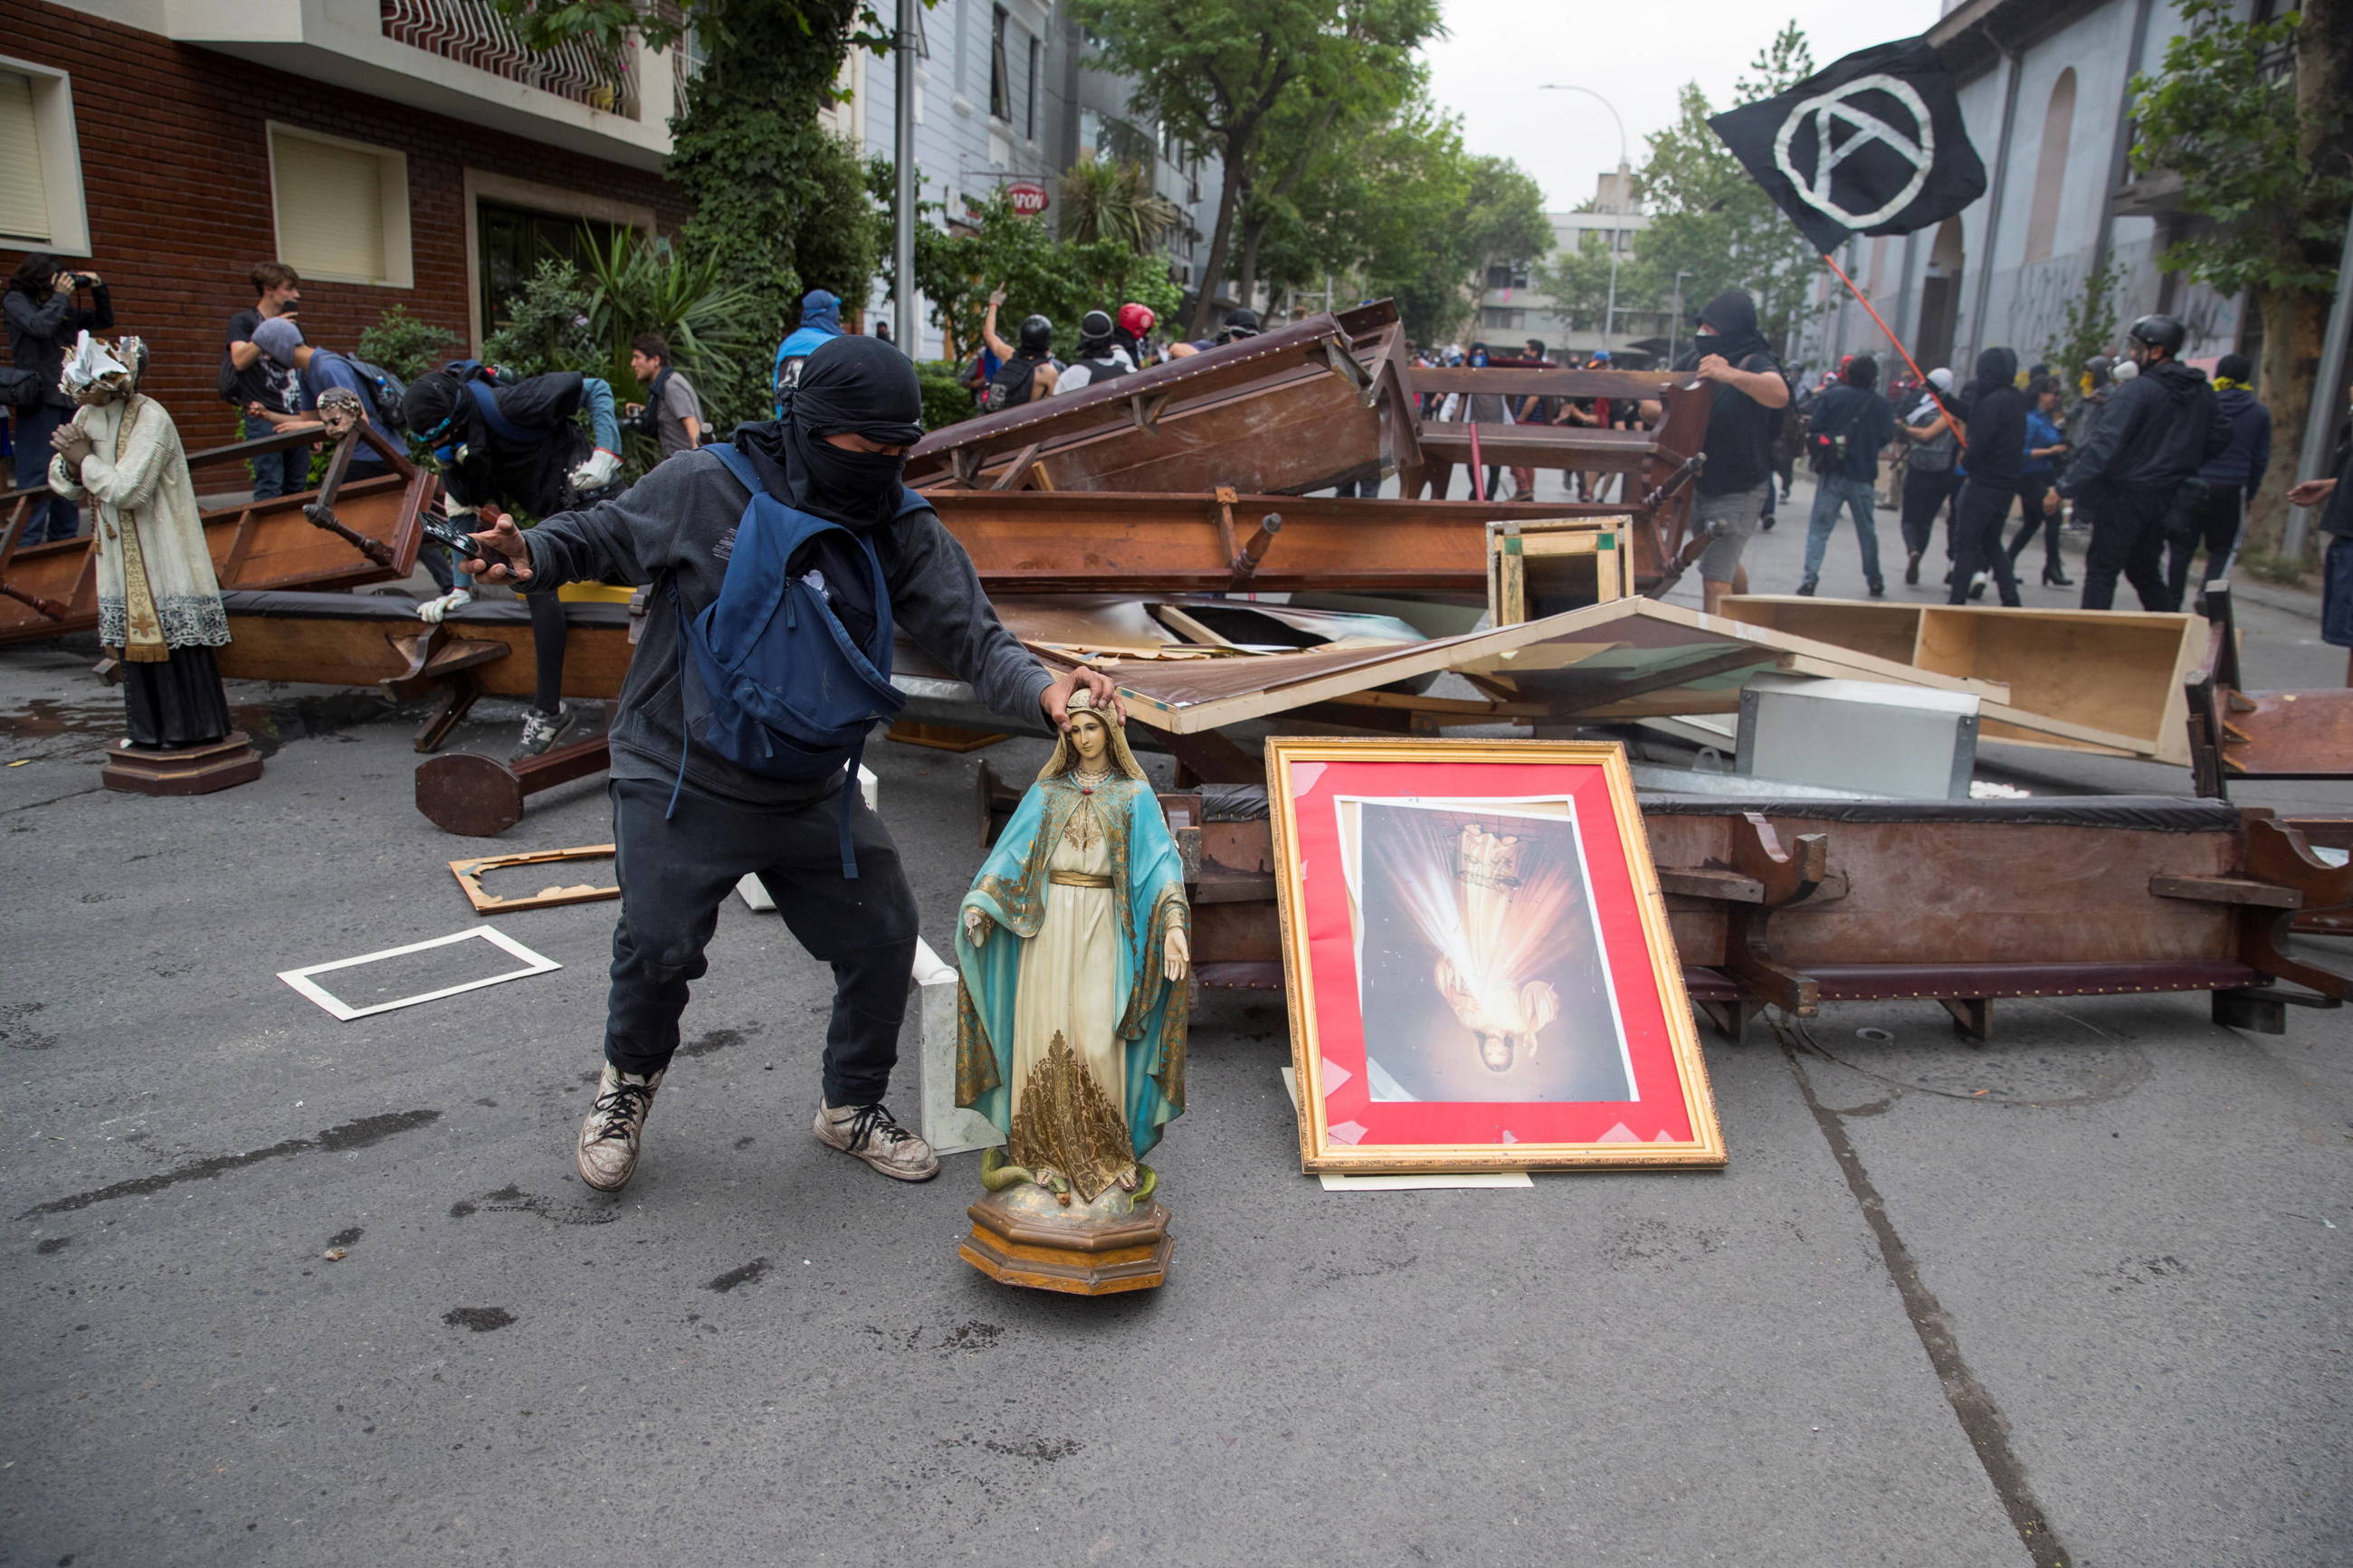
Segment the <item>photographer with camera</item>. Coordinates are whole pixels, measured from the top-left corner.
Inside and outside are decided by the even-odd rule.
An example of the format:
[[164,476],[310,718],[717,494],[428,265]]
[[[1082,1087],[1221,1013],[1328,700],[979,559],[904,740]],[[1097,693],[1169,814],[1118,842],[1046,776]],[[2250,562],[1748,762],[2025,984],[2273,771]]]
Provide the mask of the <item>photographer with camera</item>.
[[[115,317],[108,289],[96,273],[78,271],[49,253],[26,254],[9,279],[0,304],[5,304],[14,364],[38,376],[37,401],[15,407],[16,485],[19,488],[47,487],[53,432],[71,418],[75,405],[60,386],[65,358],[81,332],[101,333],[113,327]],[[73,538],[79,531],[79,511],[73,501],[55,496],[27,518],[20,546]],[[86,290],[91,302],[86,308],[76,301]]]

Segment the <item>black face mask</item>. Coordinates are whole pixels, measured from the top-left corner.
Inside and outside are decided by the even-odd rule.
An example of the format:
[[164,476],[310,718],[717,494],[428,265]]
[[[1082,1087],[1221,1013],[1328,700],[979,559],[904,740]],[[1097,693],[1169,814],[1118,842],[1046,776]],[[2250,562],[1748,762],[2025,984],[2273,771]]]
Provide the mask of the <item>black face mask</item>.
[[905,455],[848,450],[819,437],[801,442],[799,454],[806,466],[810,499],[823,506],[854,514],[871,512],[878,500],[894,497],[904,469]]

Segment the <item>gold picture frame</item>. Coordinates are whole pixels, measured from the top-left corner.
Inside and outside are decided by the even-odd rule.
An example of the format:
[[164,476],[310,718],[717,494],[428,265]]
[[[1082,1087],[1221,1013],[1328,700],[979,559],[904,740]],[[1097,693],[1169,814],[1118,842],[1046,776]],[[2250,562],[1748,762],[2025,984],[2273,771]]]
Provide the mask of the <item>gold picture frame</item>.
[[1264,742],[1271,824],[1298,1106],[1301,1168],[1311,1174],[1722,1167],[1728,1157],[1624,751],[1615,742],[1271,736]]

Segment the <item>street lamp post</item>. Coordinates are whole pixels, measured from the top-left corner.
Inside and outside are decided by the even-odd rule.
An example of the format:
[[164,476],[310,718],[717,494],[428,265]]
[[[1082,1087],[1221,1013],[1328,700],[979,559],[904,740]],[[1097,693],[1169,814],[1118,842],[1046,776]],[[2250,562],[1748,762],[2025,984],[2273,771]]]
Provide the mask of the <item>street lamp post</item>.
[[[1630,173],[1630,165],[1627,156],[1627,142],[1622,118],[1610,101],[1594,89],[1575,84],[1540,84],[1537,90],[1565,90],[1582,93],[1601,103],[1610,113],[1618,130],[1620,153],[1618,169],[1621,175]],[[1614,341],[1614,320],[1620,256],[1618,241],[1619,230],[1614,227],[1609,231],[1610,275],[1608,299],[1605,309],[1605,348],[1608,341]]]
[[893,43],[894,89],[894,329],[900,349],[912,359],[917,356],[917,318],[913,273],[915,226],[917,220],[914,104],[918,16],[916,0],[898,0]]

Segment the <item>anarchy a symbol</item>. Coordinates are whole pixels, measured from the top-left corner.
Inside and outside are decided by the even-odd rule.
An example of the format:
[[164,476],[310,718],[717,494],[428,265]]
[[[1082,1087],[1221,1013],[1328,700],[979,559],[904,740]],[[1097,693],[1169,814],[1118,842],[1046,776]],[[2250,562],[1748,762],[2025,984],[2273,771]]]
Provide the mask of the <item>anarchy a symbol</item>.
[[[1803,201],[1849,229],[1862,230],[1887,221],[1906,207],[1923,189],[1935,161],[1936,150],[1930,111],[1912,85],[1899,78],[1874,73],[1847,81],[1832,91],[1798,102],[1788,114],[1775,139],[1775,163]],[[1911,177],[1896,195],[1872,211],[1852,214],[1833,199],[1839,166],[1856,153],[1873,145],[1882,146],[1911,166]],[[1892,99],[1912,117],[1915,129],[1910,134],[1899,130],[1880,113],[1860,106],[1862,96],[1875,91]],[[1813,133],[1813,170],[1801,174],[1792,156],[1792,142],[1810,124]],[[1848,133],[1843,142],[1836,139],[1841,130]]]

